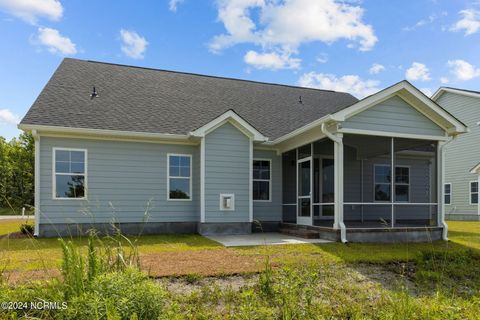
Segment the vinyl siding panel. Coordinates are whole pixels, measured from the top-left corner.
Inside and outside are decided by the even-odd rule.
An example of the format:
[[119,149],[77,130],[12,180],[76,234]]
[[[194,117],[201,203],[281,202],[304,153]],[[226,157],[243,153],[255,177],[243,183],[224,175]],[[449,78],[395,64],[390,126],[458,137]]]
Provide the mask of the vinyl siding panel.
[[[250,139],[228,122],[208,134],[205,138],[205,222],[209,223],[228,222],[249,222],[249,207],[250,167]],[[235,210],[231,211],[221,211],[219,199],[221,193],[235,195]]]
[[452,183],[452,200],[451,205],[445,205],[445,214],[478,215],[478,205],[469,205],[469,182],[477,179],[477,175],[469,173],[472,168],[480,162],[480,128],[477,124],[480,120],[480,98],[469,97],[454,93],[444,92],[436,102],[467,125],[470,131],[459,136],[445,147],[445,183]]
[[[153,222],[195,222],[199,220],[199,201],[200,197],[199,184],[199,146],[194,146],[112,141],[41,137],[40,148],[40,196],[41,216],[40,223],[73,223],[110,222],[114,220],[118,222],[141,222],[147,220]],[[52,151],[54,147],[87,149],[87,200],[52,200]],[[192,154],[192,201],[167,201],[167,153]]]
[[400,97],[395,96],[368,109],[346,120],[342,125],[343,128],[368,130],[388,132],[443,136],[445,134],[443,129],[438,126],[433,122],[412,107]]
[[253,201],[253,216],[254,220],[263,221],[282,221],[282,157],[277,155],[275,151],[259,150],[254,150],[253,159],[271,159],[271,179],[270,183],[271,193],[271,202],[263,202]]

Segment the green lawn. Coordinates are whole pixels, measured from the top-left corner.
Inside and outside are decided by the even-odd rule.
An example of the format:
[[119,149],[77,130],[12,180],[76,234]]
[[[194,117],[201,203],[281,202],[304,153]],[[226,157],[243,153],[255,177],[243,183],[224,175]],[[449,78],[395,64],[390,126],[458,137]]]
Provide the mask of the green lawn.
[[[273,261],[278,264],[315,261],[313,262],[335,263],[339,262],[352,263],[366,262],[371,263],[384,263],[413,260],[419,257],[424,251],[447,252],[464,251],[468,249],[480,250],[480,222],[462,222],[450,221],[449,226],[449,242],[437,241],[432,243],[410,244],[344,244],[338,243],[293,245],[232,248],[226,249],[217,243],[198,235],[167,235],[145,236],[134,239],[136,246],[141,254],[159,255],[159,257],[174,257],[170,254],[175,254],[182,258],[199,251],[212,254],[225,253],[250,258],[263,257],[267,254],[271,256]],[[57,239],[11,239],[7,238],[0,239],[0,265],[4,265],[7,270],[33,270],[41,268],[59,268],[61,259],[61,250]],[[18,231],[21,221],[0,221],[0,235]],[[87,238],[76,238],[72,240],[81,247],[86,247]],[[240,265],[239,272],[243,272]]]
[[[183,270],[183,277],[169,277],[156,280],[124,270],[119,272],[100,274],[91,282],[79,279],[86,276],[87,272],[75,273],[80,262],[73,260],[66,264],[72,271],[65,282],[28,282],[24,285],[12,281],[13,287],[0,283],[0,301],[28,301],[39,299],[50,301],[69,301],[68,309],[62,312],[56,310],[43,312],[29,310],[18,312],[26,317],[46,319],[151,319],[151,314],[161,314],[160,319],[397,319],[477,319],[480,312],[480,222],[449,222],[451,240],[419,244],[346,244],[336,243],[226,248],[199,235],[168,235],[148,236],[132,239],[143,260],[142,264],[150,263],[144,271],[152,275],[170,275],[164,271]],[[0,272],[7,272],[7,284],[12,278],[43,279],[56,274],[49,273],[61,266],[62,253],[57,239],[16,239],[5,237],[0,240]],[[21,221],[0,222],[0,235],[17,231]],[[87,238],[71,239],[86,254]],[[64,295],[80,283],[89,284],[79,286],[73,297]],[[4,315],[14,319],[9,312],[0,310],[0,318]],[[216,275],[212,279],[203,275]],[[271,264],[267,263],[266,257],[270,257]],[[122,243],[127,248],[127,240]]]

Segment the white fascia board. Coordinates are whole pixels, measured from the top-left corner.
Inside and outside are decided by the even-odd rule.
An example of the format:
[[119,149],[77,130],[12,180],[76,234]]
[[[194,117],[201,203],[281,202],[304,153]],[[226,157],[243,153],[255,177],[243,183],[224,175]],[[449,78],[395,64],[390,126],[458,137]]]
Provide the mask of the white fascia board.
[[199,137],[204,137],[210,132],[227,122],[229,122],[255,141],[264,142],[268,141],[268,138],[263,135],[260,132],[232,110],[229,110],[201,127],[189,133],[190,136]]
[[81,135],[95,135],[117,137],[129,138],[160,139],[170,140],[185,141],[189,141],[189,135],[171,134],[155,133],[112,130],[99,129],[81,128],[64,127],[39,125],[19,124],[18,128],[24,131],[29,131],[36,130],[40,134],[45,132],[52,133],[76,134]]
[[435,101],[444,93],[446,92],[453,93],[470,97],[479,98],[480,98],[480,93],[470,92],[465,91],[463,90],[451,88],[441,87],[432,95],[431,99]]
[[336,121],[336,119],[331,115],[327,115],[323,117],[305,125],[295,130],[276,139],[275,140],[264,143],[266,145],[276,145],[287,140],[312,129],[316,127],[320,127],[322,123],[325,123],[329,121]]
[[[448,134],[453,134],[467,132],[466,126],[440,107],[434,102],[427,97],[419,90],[407,81],[402,81],[394,85],[368,97],[358,102],[353,105],[335,113],[333,116],[337,121],[343,121],[395,95],[403,90],[407,91],[442,118],[452,125],[456,129],[452,130],[447,130]],[[433,121],[428,115],[424,114]]]

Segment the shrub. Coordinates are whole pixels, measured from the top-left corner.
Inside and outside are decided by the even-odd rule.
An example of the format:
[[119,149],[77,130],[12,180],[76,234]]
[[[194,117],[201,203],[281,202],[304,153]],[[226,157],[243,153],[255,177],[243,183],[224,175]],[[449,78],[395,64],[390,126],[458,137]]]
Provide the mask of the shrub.
[[20,225],[20,231],[21,233],[26,235],[33,236],[34,230],[34,226],[32,224],[26,223],[24,223]]

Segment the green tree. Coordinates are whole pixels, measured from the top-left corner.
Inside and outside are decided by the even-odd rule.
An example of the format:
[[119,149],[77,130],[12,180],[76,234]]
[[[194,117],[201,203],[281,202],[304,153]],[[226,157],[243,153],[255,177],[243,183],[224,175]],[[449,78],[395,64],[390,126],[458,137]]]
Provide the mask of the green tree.
[[34,140],[31,134],[23,133],[17,138],[13,138],[8,144],[3,137],[0,137],[0,207],[10,207],[18,209],[24,206],[33,206],[34,202]]

